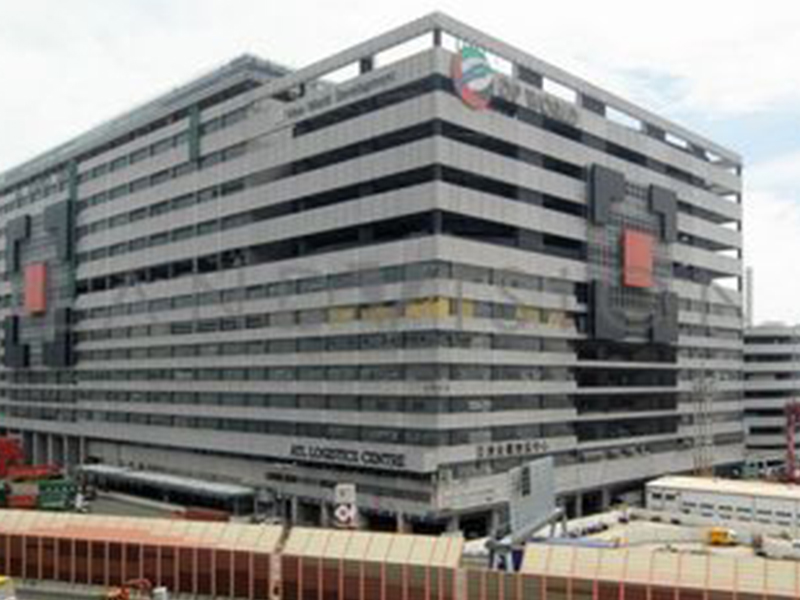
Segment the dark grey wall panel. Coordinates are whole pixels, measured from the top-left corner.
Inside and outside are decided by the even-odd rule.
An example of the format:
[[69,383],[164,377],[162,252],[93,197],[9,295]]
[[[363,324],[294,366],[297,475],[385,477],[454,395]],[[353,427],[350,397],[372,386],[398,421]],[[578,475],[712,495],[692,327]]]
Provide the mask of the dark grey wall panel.
[[676,343],[678,339],[678,296],[670,292],[665,292],[660,295],[657,304],[656,311],[652,319],[651,336],[651,340],[656,343],[662,343],[669,344]]
[[31,224],[31,220],[29,215],[23,215],[8,222],[6,229],[6,269],[8,273],[18,273],[21,267],[19,252],[21,242],[25,240],[30,236]]
[[58,334],[52,342],[46,342],[43,346],[43,361],[46,366],[56,368],[65,368],[74,365],[74,356],[72,340],[72,336],[67,332],[62,334]]
[[45,228],[54,239],[57,251],[57,256],[61,262],[70,262],[73,256],[74,240],[74,233],[72,204],[68,201],[64,201],[57,204],[52,205],[46,208],[43,215]]
[[649,189],[649,198],[650,210],[658,216],[660,221],[660,226],[661,238],[663,242],[670,243],[675,242],[677,238],[677,197],[674,191],[654,185],[651,185]]
[[591,167],[588,188],[588,196],[589,210],[591,222],[597,225],[603,225],[607,223],[611,212],[611,203],[622,201],[625,195],[625,178],[623,174],[603,166],[595,164]]
[[16,369],[28,366],[28,346],[19,343],[19,330],[20,324],[19,317],[11,315],[6,317],[3,322],[4,334],[4,358],[3,362],[6,367]]
[[593,336],[598,339],[609,340],[623,340],[627,330],[627,322],[625,316],[613,306],[610,297],[610,286],[604,282],[596,280],[591,283],[590,288],[591,292],[592,330]]

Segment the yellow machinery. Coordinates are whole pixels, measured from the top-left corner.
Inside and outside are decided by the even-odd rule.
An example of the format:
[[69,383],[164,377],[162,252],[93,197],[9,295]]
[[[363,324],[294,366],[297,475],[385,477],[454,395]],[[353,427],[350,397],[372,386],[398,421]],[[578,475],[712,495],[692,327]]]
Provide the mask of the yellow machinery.
[[708,536],[707,540],[710,546],[734,546],[737,542],[736,532],[728,528],[720,527],[714,527],[708,530]]

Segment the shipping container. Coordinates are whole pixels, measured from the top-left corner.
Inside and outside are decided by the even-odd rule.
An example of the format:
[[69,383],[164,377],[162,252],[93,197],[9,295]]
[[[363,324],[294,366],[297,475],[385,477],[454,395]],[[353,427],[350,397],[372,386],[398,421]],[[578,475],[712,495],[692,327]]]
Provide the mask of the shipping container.
[[9,508],[26,509],[36,508],[37,504],[38,496],[34,494],[35,495],[9,495],[7,498],[7,504]]

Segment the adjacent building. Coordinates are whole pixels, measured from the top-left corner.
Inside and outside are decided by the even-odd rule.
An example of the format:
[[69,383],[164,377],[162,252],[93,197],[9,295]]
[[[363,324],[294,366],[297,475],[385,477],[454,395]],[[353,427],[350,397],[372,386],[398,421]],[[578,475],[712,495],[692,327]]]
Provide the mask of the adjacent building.
[[800,390],[800,329],[796,326],[774,323],[750,327],[745,332],[745,412],[747,457],[749,462],[760,469],[780,467],[785,463],[787,451],[787,425],[786,404],[797,401]]
[[730,150],[438,12],[296,71],[246,56],[0,176],[4,277],[1,285],[3,325],[2,426],[22,436],[33,460],[92,463],[249,485],[302,522],[326,521],[336,482],[356,483],[358,504],[367,525],[432,531],[457,527],[482,533],[501,518],[509,493],[508,469],[545,454],[555,457],[557,491],[572,514],[600,509],[617,497],[640,496],[646,479],[696,467],[698,450],[721,471],[743,461],[741,158]]

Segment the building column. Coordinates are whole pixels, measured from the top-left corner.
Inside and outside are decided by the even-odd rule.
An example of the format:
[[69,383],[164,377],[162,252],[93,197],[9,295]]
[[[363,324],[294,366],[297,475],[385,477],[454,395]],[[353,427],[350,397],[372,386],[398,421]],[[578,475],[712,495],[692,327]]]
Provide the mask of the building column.
[[583,517],[583,493],[577,492],[575,495],[575,518],[579,518]]
[[603,513],[608,510],[610,506],[612,497],[610,489],[606,487],[601,490],[601,507]]
[[21,439],[23,450],[24,455],[27,462],[33,462],[34,450],[35,443],[34,442],[34,432],[21,432]]
[[45,434],[45,461],[47,464],[51,464],[55,462],[55,444],[54,435],[50,434]]
[[454,515],[447,521],[446,530],[447,533],[458,533],[460,530],[460,520],[458,515]]
[[33,433],[33,454],[32,458],[33,464],[42,464],[47,461],[47,434],[37,433]]
[[397,533],[411,533],[412,531],[411,523],[404,513],[398,511],[397,516]]
[[329,505],[323,500],[320,504],[320,527],[325,528],[331,527],[331,513]]
[[491,510],[488,522],[488,532],[487,532],[490,537],[494,536],[495,532],[499,530],[500,524],[500,508]]

